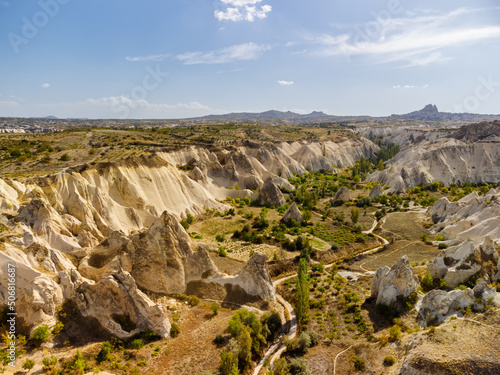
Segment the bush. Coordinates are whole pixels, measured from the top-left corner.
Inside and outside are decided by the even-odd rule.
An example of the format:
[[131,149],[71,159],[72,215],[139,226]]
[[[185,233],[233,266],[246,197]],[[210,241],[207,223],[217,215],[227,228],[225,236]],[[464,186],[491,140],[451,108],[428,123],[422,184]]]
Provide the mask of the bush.
[[218,315],[218,310],[219,312],[220,307],[217,303],[217,301],[216,303],[215,301],[211,303],[210,308],[211,310],[215,316]]
[[384,366],[389,367],[395,364],[396,362],[396,361],[395,357],[391,356],[386,356],[383,362]]
[[288,373],[292,375],[306,375],[309,373],[308,370],[307,362],[302,359],[293,359],[290,361]]
[[170,336],[173,338],[177,337],[178,336],[180,332],[180,328],[176,323],[172,323],[170,332]]
[[50,334],[49,327],[46,325],[40,325],[40,326],[36,328],[33,334],[32,338],[38,345],[49,340]]
[[199,297],[192,295],[193,296],[189,296],[188,301],[189,305],[193,307],[198,305],[201,301]]
[[339,245],[338,244],[334,242],[333,244],[332,242],[331,249],[331,250],[335,252],[336,251],[338,251],[339,247]]
[[33,360],[27,359],[26,360],[21,367],[25,370],[31,371],[30,370],[34,368],[35,362]]
[[217,234],[215,238],[217,242],[224,242],[225,240],[225,236],[220,234]]
[[429,271],[428,270],[421,282],[421,285],[424,291],[428,291],[432,289],[433,287],[433,279]]
[[392,341],[396,341],[400,339],[402,334],[401,328],[397,325],[393,325],[389,330],[389,340]]
[[42,363],[45,368],[50,368],[56,365],[58,361],[56,357],[52,355],[49,359],[49,357],[45,357],[42,359]]
[[100,363],[106,360],[111,353],[113,349],[113,347],[111,343],[109,342],[105,342],[101,348],[101,349],[97,355],[96,357],[96,361],[99,363]]
[[225,248],[221,246],[219,246],[218,251],[218,256],[221,257],[226,257],[227,255]]
[[134,339],[130,344],[130,345],[132,348],[137,350],[142,348],[144,345],[143,341],[140,339]]
[[309,334],[305,332],[303,332],[300,336],[297,343],[298,347],[298,349],[302,352],[307,352],[307,351],[311,346],[311,339]]
[[353,356],[352,358],[351,356],[351,362],[353,362],[355,370],[358,371],[364,371],[365,369],[365,362],[363,358],[357,356]]
[[64,154],[60,157],[61,162],[62,161],[69,161],[71,160],[71,156],[66,153]]
[[52,333],[55,335],[56,335],[63,331],[64,327],[64,324],[62,322],[58,322],[52,329]]
[[421,242],[425,242],[429,241],[429,238],[427,234],[422,234],[420,237],[420,239],[423,241]]
[[438,245],[438,249],[445,249],[449,246],[444,243],[439,243]]

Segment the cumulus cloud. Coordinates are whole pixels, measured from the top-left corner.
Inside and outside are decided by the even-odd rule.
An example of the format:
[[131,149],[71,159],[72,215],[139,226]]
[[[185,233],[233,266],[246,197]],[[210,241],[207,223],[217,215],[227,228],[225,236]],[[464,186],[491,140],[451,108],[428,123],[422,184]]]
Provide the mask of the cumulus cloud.
[[287,86],[294,85],[294,81],[278,80],[278,82],[280,85]]
[[137,62],[152,61],[157,62],[162,61],[170,56],[170,54],[156,54],[158,55],[138,56],[133,56],[135,57],[127,56],[125,59],[128,61],[133,62]]
[[344,56],[348,58],[356,56],[367,57],[371,63],[405,62],[404,67],[423,66],[450,61],[451,57],[444,53],[452,47],[457,48],[465,48],[472,43],[489,40],[497,40],[500,36],[500,26],[475,23],[472,14],[481,11],[476,9],[460,8],[450,12],[439,14],[422,11],[416,14],[399,18],[379,19],[374,20],[361,27],[357,26],[352,33],[345,33],[334,35],[327,34],[321,35],[306,35],[304,39],[307,42],[317,46],[315,53],[327,56]]
[[44,83],[40,86],[43,88],[49,88],[51,85],[48,83]]
[[272,11],[272,7],[267,4],[260,6],[256,6],[255,4],[259,3],[263,0],[221,0],[227,7],[223,10],[214,10],[214,17],[220,21],[233,21],[231,22],[247,21],[252,22],[256,19],[264,19]]
[[250,60],[257,59],[264,52],[270,49],[270,46],[266,45],[259,45],[250,41],[249,43],[245,43],[236,45],[213,51],[203,52],[189,52],[175,56],[177,59],[181,61],[186,65],[203,64],[215,64],[228,63],[240,60]]
[[427,84],[421,86],[415,85],[408,85],[410,84],[402,85],[398,85],[400,84],[392,86],[393,89],[425,89],[429,87],[429,85]]

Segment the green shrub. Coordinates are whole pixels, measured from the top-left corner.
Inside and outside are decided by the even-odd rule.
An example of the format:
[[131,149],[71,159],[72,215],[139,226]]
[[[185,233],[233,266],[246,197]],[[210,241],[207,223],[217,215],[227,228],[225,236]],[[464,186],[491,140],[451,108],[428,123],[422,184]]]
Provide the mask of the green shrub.
[[311,339],[309,334],[305,332],[303,332],[300,336],[297,342],[298,349],[302,352],[307,352],[307,351],[311,346]]
[[396,361],[395,357],[391,356],[386,356],[383,362],[384,366],[388,367],[393,366],[396,362]]
[[26,360],[21,367],[25,370],[31,371],[30,370],[34,368],[35,362],[33,360],[27,359]]
[[63,331],[64,327],[64,324],[62,322],[58,322],[52,329],[52,333],[55,335],[56,335]]
[[225,248],[221,246],[219,246],[218,251],[218,256],[221,257],[226,257],[227,255]]
[[176,323],[172,323],[170,332],[170,336],[174,338],[178,336],[180,332],[180,328]]
[[193,296],[189,296],[188,301],[189,304],[193,307],[198,305],[201,301],[199,297],[192,295]]
[[424,291],[428,291],[432,289],[433,287],[433,279],[429,271],[427,271],[421,282],[421,287],[422,287]]
[[61,162],[62,161],[69,161],[71,160],[71,156],[69,154],[66,153],[64,154],[60,157]]
[[46,325],[40,325],[40,326],[36,328],[33,334],[32,338],[38,345],[49,340],[50,334],[49,327]]
[[217,242],[224,242],[225,240],[225,236],[220,234],[217,234],[215,238]]
[[113,347],[110,342],[105,342],[101,348],[101,349],[97,355],[96,357],[96,361],[99,363],[103,362],[108,359],[109,354],[111,354]]
[[130,344],[130,345],[132,348],[137,350],[142,348],[144,345],[142,339],[134,339]]
[[389,330],[389,340],[392,341],[397,341],[401,338],[402,334],[401,328],[397,325],[393,325]]
[[427,234],[422,234],[420,237],[420,239],[424,242],[430,241],[429,240],[429,238]]
[[219,312],[220,307],[217,302],[216,303],[215,301],[211,303],[210,308],[214,315],[218,315],[218,310]]
[[355,370],[358,371],[364,371],[365,369],[365,362],[363,358],[357,356],[353,356],[352,358],[351,356],[351,362],[353,362]]

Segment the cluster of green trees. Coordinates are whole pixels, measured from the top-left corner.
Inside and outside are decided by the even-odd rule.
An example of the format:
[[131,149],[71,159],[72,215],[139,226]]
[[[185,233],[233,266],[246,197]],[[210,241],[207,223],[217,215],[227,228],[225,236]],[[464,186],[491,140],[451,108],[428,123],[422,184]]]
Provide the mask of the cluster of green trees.
[[273,341],[281,329],[281,318],[277,312],[267,313],[262,316],[260,320],[256,317],[254,313],[244,309],[239,309],[232,317],[226,330],[231,336],[226,348],[221,354],[219,365],[219,375],[238,375],[240,371],[244,371],[252,363],[252,356],[259,356],[267,343]]

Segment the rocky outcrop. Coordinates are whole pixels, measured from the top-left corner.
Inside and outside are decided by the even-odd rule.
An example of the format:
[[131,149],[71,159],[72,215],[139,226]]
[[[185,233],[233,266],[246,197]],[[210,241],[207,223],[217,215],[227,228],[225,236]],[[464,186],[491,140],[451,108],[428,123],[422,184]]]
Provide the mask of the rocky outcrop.
[[295,202],[293,202],[287,210],[284,215],[282,220],[285,222],[290,222],[288,221],[294,220],[299,223],[302,222],[303,218],[301,211],[300,211]]
[[61,272],[60,276],[66,298],[75,300],[83,316],[96,318],[103,328],[119,338],[129,338],[138,333],[149,329],[163,337],[167,337],[170,331],[170,324],[165,310],[162,306],[154,304],[144,293],[139,290],[133,278],[128,272],[120,271],[111,275],[104,276],[98,283],[83,278],[74,270],[70,272],[66,271]]
[[423,142],[412,146],[408,146],[397,154],[394,158],[388,161],[389,168],[382,171],[376,171],[367,177],[367,181],[379,181],[384,185],[389,185],[391,192],[401,192],[419,185],[435,182],[441,182],[447,186],[452,183],[460,184],[467,182],[475,183],[484,182],[496,183],[500,182],[500,148],[496,142],[479,142],[470,144],[454,139],[446,139],[433,142]]
[[449,292],[441,290],[431,290],[423,299],[421,307],[421,314],[428,324],[429,323],[441,320],[448,315],[456,313],[475,303],[475,298],[473,290],[469,288],[462,290],[453,290]]
[[63,295],[60,286],[53,280],[46,276],[38,276],[31,281],[22,289],[18,293],[18,299],[16,305],[16,310],[24,325],[30,327],[41,324],[45,324],[52,326],[57,323],[56,315],[58,308],[63,304]]
[[260,190],[259,194],[259,198],[260,202],[266,205],[277,207],[284,205],[286,202],[282,192],[280,190],[273,182],[271,178],[268,178],[263,185]]
[[376,183],[373,188],[370,192],[369,197],[373,199],[379,198],[382,194],[383,196],[383,191],[382,186],[378,183]]
[[479,196],[475,191],[456,202],[449,202],[446,198],[442,198],[435,203],[430,209],[434,223],[436,224],[433,229],[434,232],[439,232],[451,239],[464,240],[471,240],[477,244],[482,243],[485,237],[491,237],[494,242],[500,243],[500,191],[491,189],[487,194]]
[[461,284],[465,284],[472,276],[480,275],[487,280],[492,280],[498,271],[498,265],[499,257],[491,238],[487,237],[483,243],[479,247],[473,241],[467,241],[455,246],[450,247],[444,251],[442,255],[437,257],[428,265],[428,269],[431,275],[434,279],[443,279],[451,289]]
[[343,186],[339,188],[339,189],[335,195],[331,200],[330,202],[332,206],[340,203],[344,203],[349,201],[350,199],[349,190],[347,187]]
[[132,237],[131,242],[126,245],[126,249],[129,253],[132,270],[131,273],[139,286],[144,289],[155,293],[170,294],[179,294],[185,292],[188,281],[195,280],[201,280],[216,272],[216,268],[205,250],[193,251],[190,237],[174,216],[165,212],[150,228]]
[[236,276],[216,276],[208,279],[207,282],[212,282],[224,286],[227,292],[226,300],[230,302],[241,302],[243,300],[257,301],[262,300],[275,300],[275,291],[271,277],[268,268],[266,264],[267,256],[257,252],[251,257],[247,263]]
[[419,285],[419,280],[410,264],[408,258],[405,254],[390,270],[387,266],[379,268],[376,273],[372,281],[372,297],[376,299],[376,304],[390,305],[396,302],[398,296],[402,296],[404,298],[408,297],[411,293],[416,292]]

